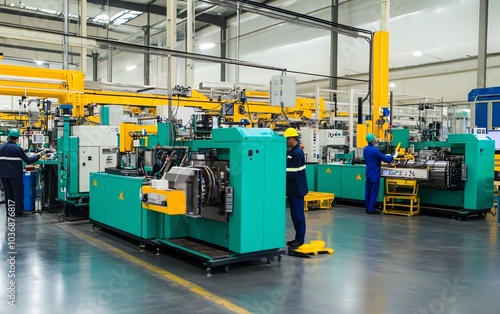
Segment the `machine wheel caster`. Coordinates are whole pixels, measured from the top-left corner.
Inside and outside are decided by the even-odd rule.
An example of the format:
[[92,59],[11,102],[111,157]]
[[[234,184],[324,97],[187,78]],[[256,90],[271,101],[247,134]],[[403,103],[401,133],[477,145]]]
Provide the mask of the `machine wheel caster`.
[[281,262],[282,258],[282,255],[278,255],[278,262]]
[[207,277],[211,277],[212,276],[211,272],[211,268],[209,267],[206,269],[207,273]]
[[267,264],[266,262],[267,267],[270,267],[272,262],[272,258],[268,256],[267,259]]
[[160,249],[158,246],[156,250],[156,255],[159,256],[160,254]]
[[230,266],[229,265],[225,265],[224,268],[224,272],[227,273],[230,271]]
[[65,215],[64,214],[60,214],[58,217],[58,222],[62,222],[61,223],[65,221]]
[[93,223],[92,225],[92,229],[94,232],[95,228],[95,225]]
[[145,251],[145,245],[142,243],[139,244],[140,251],[141,253]]

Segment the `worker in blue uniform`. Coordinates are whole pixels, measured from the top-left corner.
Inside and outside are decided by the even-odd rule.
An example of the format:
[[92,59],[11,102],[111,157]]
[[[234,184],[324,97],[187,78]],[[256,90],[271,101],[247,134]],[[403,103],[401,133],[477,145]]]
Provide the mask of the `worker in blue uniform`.
[[0,146],[0,177],[4,187],[6,209],[8,217],[24,217],[28,216],[24,212],[24,195],[23,172],[23,161],[27,164],[31,164],[39,160],[44,151],[39,152],[32,157],[28,157],[23,150],[18,144],[20,135],[20,131],[14,127],[8,134],[9,140]]
[[306,166],[304,153],[299,143],[298,139],[299,135],[296,129],[292,128],[289,128],[283,133],[287,140],[287,145],[288,149],[286,167],[286,193],[289,203],[291,216],[295,231],[296,232],[295,239],[287,242],[287,245],[291,248],[298,248],[305,242],[306,224],[304,210],[304,196],[308,194],[308,189],[305,170]]
[[386,156],[375,146],[376,140],[375,135],[369,132],[366,137],[368,144],[363,151],[363,156],[366,163],[366,169],[365,176],[366,174],[365,191],[365,198],[366,214],[379,214],[380,212],[375,208],[380,186],[381,162],[391,163],[396,156]]

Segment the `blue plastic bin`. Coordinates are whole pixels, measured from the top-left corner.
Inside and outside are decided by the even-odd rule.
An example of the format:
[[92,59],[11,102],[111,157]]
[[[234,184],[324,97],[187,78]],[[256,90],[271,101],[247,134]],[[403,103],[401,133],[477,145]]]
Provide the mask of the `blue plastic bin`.
[[25,211],[34,211],[35,209],[35,198],[36,194],[35,187],[35,173],[33,172],[24,172],[23,176],[24,192],[24,203]]

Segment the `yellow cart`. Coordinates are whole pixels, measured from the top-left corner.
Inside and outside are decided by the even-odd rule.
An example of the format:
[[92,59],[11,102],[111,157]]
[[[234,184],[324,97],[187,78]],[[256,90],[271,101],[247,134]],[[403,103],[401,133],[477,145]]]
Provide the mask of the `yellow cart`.
[[411,179],[394,179],[386,178],[386,193],[383,204],[383,214],[392,214],[410,216],[418,215],[420,212],[420,201],[418,194],[419,185],[417,180]]

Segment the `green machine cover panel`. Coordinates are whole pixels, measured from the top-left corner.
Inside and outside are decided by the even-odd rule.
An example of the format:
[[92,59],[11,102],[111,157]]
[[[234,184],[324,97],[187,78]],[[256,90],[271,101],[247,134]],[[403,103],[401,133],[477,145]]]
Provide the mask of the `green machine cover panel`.
[[400,147],[403,148],[409,148],[410,144],[410,130],[408,129],[394,129],[392,130],[393,138],[393,146],[398,146],[396,145],[401,144]]
[[[131,177],[107,174],[105,173],[90,173],[90,219],[125,232],[138,237],[147,238],[157,237],[158,215],[153,215],[142,209],[142,204],[140,198],[140,193],[141,187],[145,179],[141,177]],[[143,226],[153,226],[149,229]]]
[[[366,167],[363,165],[337,164],[322,164],[318,166],[318,192],[325,192],[334,193],[336,198],[347,200],[364,201],[365,191],[365,171]],[[381,178],[378,199],[379,203],[383,201],[385,186],[384,187],[385,182],[384,178]]]
[[[234,189],[233,212],[229,217],[229,223],[221,223],[207,219],[199,219],[196,226],[190,221],[190,236],[216,244],[225,243],[224,247],[235,253],[246,253],[283,247],[285,240],[285,196],[286,174],[286,139],[269,129],[228,128],[226,129],[213,129],[212,140],[199,140],[192,143],[193,151],[205,148],[212,148],[222,152],[230,151],[228,155],[224,152],[224,156],[229,157],[230,167],[230,184]],[[211,224],[205,228],[202,224]]]
[[317,181],[318,183],[318,177],[317,173],[318,169],[317,165],[319,164],[316,163],[312,164],[307,164],[306,167],[306,175],[308,187],[309,191],[318,191],[318,186]]

